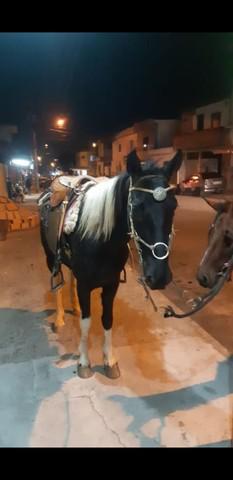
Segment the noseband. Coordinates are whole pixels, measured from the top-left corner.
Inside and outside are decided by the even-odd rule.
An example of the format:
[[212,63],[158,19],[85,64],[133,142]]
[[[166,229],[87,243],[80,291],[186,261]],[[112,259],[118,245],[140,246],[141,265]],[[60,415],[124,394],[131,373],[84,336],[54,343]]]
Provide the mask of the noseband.
[[[150,189],[137,187],[132,187],[132,179],[130,176],[130,183],[128,199],[128,214],[130,226],[130,230],[129,235],[134,241],[141,258],[141,251],[139,247],[138,242],[142,243],[144,245],[151,250],[152,255],[158,260],[163,260],[167,258],[169,254],[171,245],[172,233],[169,236],[169,244],[162,242],[157,242],[153,244],[149,244],[144,240],[140,236],[137,232],[134,226],[133,219],[133,208],[131,191],[140,191],[148,193],[153,195],[155,201],[160,202],[165,200],[167,195],[168,191],[176,187],[172,185],[166,188],[162,187],[158,187],[154,189]],[[156,255],[156,248],[159,246],[163,246],[165,250],[165,254],[161,256]],[[158,177],[158,175],[151,175],[151,177]]]

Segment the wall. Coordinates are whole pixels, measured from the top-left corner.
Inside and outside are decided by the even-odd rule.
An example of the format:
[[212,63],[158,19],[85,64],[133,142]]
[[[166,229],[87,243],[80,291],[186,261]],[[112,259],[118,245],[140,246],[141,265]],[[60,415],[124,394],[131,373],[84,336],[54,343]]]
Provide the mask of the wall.
[[194,115],[193,120],[193,127],[196,131],[197,127],[197,118],[196,116],[200,114],[204,114],[204,129],[210,129],[211,127],[211,115],[212,113],[221,112],[221,127],[225,127],[229,125],[230,117],[230,101],[231,100],[227,99],[225,100],[197,108],[195,111],[196,115]]
[[4,165],[0,163],[0,196],[8,197],[7,189],[6,184],[6,174],[5,165]]
[[89,165],[89,152],[87,151],[83,151],[76,153],[75,160],[75,164],[77,168],[83,168],[87,169]]
[[169,147],[171,146],[173,142],[173,138],[177,131],[180,122],[176,120],[159,120],[158,123],[158,142],[157,147],[160,148]]
[[[137,147],[138,140],[138,136],[137,133],[129,133],[128,135],[124,135],[122,136],[118,135],[115,141],[113,142],[112,147],[112,175],[115,175],[119,173],[124,170],[125,170],[125,158],[133,148],[134,148]],[[132,149],[130,146],[130,142],[133,142],[133,147]],[[121,146],[121,152],[119,152],[119,143]]]
[[184,112],[182,115],[180,127],[180,131],[176,133],[181,134],[185,134],[190,133],[192,132],[194,127],[193,126],[194,118],[193,120],[194,114],[193,112]]
[[[113,142],[112,159],[112,175],[118,174],[121,171],[125,171],[125,158],[131,150],[130,142],[133,142],[133,148],[135,147],[141,154],[140,156],[142,160],[156,156],[155,151],[160,148],[171,147],[174,135],[178,128],[180,122],[176,120],[156,120],[150,119],[143,122],[136,123],[133,127],[124,130],[118,134]],[[148,150],[143,150],[144,137],[148,137]],[[166,154],[158,151],[158,156]],[[121,146],[121,152],[119,152],[119,143]],[[168,157],[170,153],[168,152]]]

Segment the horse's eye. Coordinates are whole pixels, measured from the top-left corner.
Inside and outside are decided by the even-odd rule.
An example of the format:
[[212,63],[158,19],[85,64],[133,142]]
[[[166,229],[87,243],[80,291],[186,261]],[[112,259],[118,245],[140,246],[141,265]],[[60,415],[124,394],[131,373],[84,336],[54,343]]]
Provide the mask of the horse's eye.
[[230,235],[228,231],[226,231],[224,237],[224,243],[226,247],[231,247],[233,243],[233,239]]

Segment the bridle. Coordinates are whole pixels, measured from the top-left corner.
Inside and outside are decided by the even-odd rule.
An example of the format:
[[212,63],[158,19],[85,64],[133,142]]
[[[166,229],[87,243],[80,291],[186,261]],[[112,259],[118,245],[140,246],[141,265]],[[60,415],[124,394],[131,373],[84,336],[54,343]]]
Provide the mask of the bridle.
[[[166,192],[176,187],[174,186],[170,186],[166,188],[160,187],[153,189],[149,189],[138,187],[134,187],[132,183],[132,179],[130,176],[130,182],[128,198],[128,209],[129,234],[130,238],[133,239],[139,258],[141,273],[139,276],[138,281],[143,287],[146,293],[146,297],[150,300],[155,312],[158,310],[150,293],[149,289],[146,284],[143,269],[143,264],[142,251],[140,247],[140,243],[150,249],[153,256],[158,260],[163,260],[167,258],[169,254],[171,245],[172,238],[174,231],[172,226],[172,232],[169,236],[169,244],[162,242],[157,242],[154,244],[148,244],[138,233],[135,228],[133,220],[133,214],[132,191],[140,191],[152,194],[155,200],[156,201],[160,202],[166,199],[167,193]],[[160,256],[157,255],[155,249],[161,245],[166,249],[166,253],[164,255]],[[147,175],[146,178],[151,177],[162,177],[157,175]],[[129,244],[128,245],[129,251],[132,257],[131,250]]]
[[[134,225],[133,218],[133,207],[132,196],[131,191],[139,191],[148,193],[153,195],[155,201],[160,202],[165,201],[168,191],[175,188],[173,184],[166,188],[160,186],[154,189],[150,189],[134,186],[132,184],[132,179],[130,176],[130,182],[128,198],[128,216],[130,229],[129,236],[133,239],[139,254],[141,261],[141,250],[139,244],[139,242],[151,250],[152,255],[158,260],[162,260],[166,259],[169,255],[170,251],[172,236],[172,232],[169,236],[169,242],[168,246],[165,242],[156,242],[153,244],[148,244],[137,232]],[[156,254],[156,248],[159,246],[163,246],[165,249],[165,255],[160,256]],[[162,178],[158,175],[149,175],[152,177],[157,177]],[[146,178],[150,177],[148,176]]]

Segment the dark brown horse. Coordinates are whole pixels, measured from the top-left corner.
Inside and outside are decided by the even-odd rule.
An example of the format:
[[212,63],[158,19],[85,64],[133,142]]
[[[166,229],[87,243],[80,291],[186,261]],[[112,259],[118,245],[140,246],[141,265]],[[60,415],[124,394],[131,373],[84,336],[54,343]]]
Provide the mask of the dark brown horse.
[[216,216],[209,230],[208,239],[208,245],[200,264],[197,274],[197,278],[201,286],[209,288],[213,288],[223,271],[227,266],[233,255],[233,202],[228,201],[216,202],[207,200],[207,203],[217,211]]

